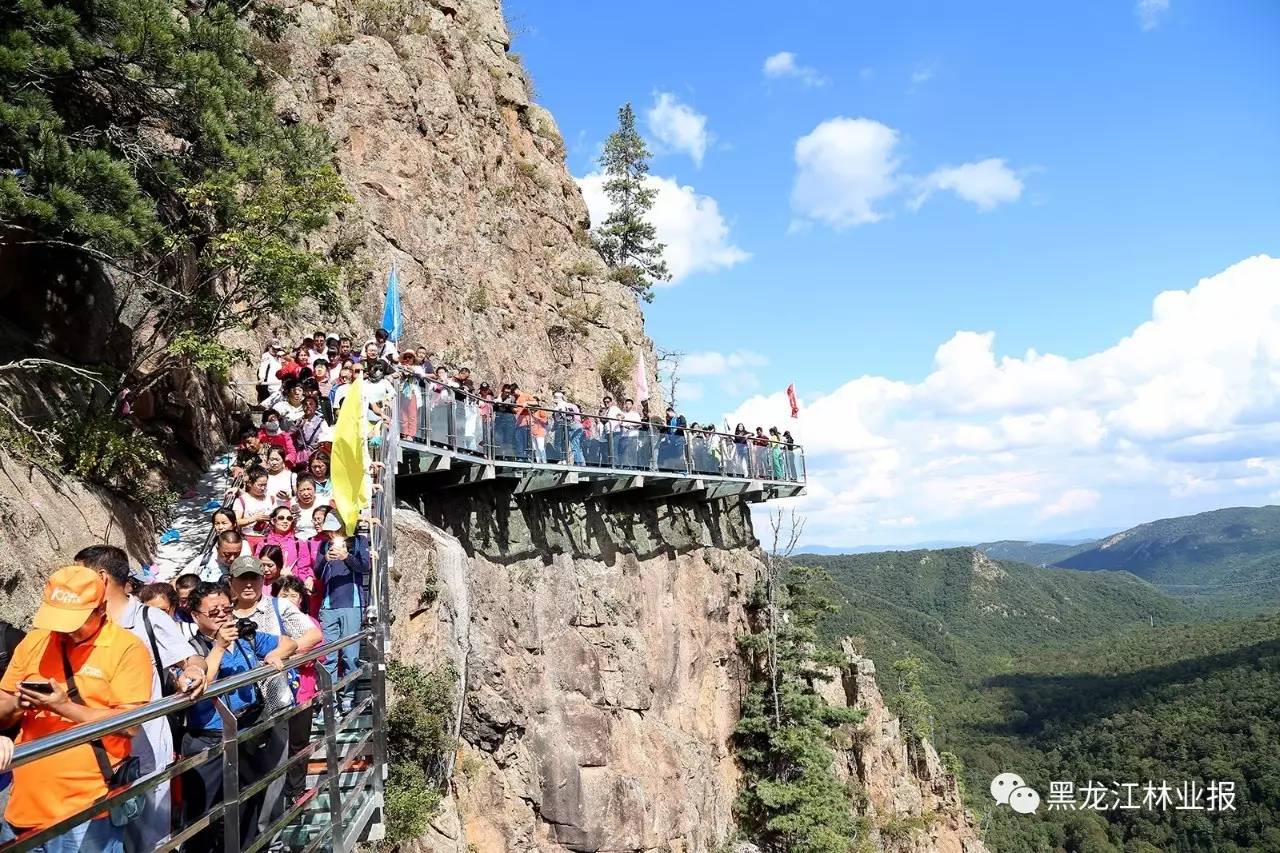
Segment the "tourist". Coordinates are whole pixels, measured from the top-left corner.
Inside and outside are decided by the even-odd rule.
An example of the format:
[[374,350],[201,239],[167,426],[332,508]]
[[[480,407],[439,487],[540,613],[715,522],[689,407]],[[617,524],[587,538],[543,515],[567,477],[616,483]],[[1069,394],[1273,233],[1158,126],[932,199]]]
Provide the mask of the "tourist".
[[775,427],[769,428],[768,467],[773,479],[778,480],[784,479],[784,468],[782,448],[782,438],[779,430]]
[[425,380],[425,375],[422,369],[417,363],[416,351],[408,350],[402,354],[399,369],[401,380],[399,390],[399,412],[400,422],[399,427],[402,440],[417,440],[419,416],[424,397],[422,385]]
[[178,595],[174,585],[167,582],[154,582],[144,586],[137,594],[138,599],[145,605],[161,610],[176,621],[179,603]]
[[311,459],[309,463],[309,472],[314,484],[317,497],[324,499],[332,498],[332,488],[330,478],[330,458],[328,453],[318,452]]
[[398,360],[398,353],[396,347],[389,339],[388,333],[386,329],[379,328],[375,331],[374,340],[376,347],[373,353],[373,357],[383,360],[390,364],[395,364]]
[[237,526],[249,541],[251,551],[267,532],[270,515],[276,504],[275,499],[268,495],[268,471],[262,468],[253,468],[246,474],[246,485],[233,501],[232,505],[236,515]]
[[748,460],[749,456],[749,445],[750,435],[744,424],[740,422],[735,428],[734,437],[735,470],[738,476],[743,477],[749,476]]
[[328,400],[335,385],[333,377],[330,371],[330,363],[326,357],[314,362],[312,366],[313,374],[312,378],[316,385],[316,390],[324,399]]
[[[292,602],[274,597],[265,588],[265,578],[261,571],[261,565],[243,557],[232,569],[230,585],[234,619],[251,619],[259,631],[293,639],[297,652],[305,652],[325,641],[322,631]],[[266,715],[273,715],[294,706],[297,673],[291,671],[271,678],[262,683]],[[259,831],[265,831],[283,811],[280,798],[285,786],[285,779],[283,774],[268,785],[259,823]],[[289,723],[281,722],[275,725],[284,743],[289,741]]]
[[177,611],[174,617],[181,623],[193,624],[193,620],[190,614],[189,601],[190,594],[201,581],[198,575],[191,573],[184,573],[174,580],[174,586],[177,596]]
[[280,415],[281,430],[293,434],[304,417],[303,402],[305,396],[301,380],[297,379],[285,380],[284,387],[284,398],[274,406],[273,410]]
[[[130,572],[127,554],[117,546],[97,545],[83,549],[75,555],[75,562],[98,572],[105,585],[105,606],[108,619],[131,632],[151,655],[151,702],[179,693],[197,699],[206,688],[205,658],[194,651],[175,622],[161,610],[147,606],[138,598],[126,593],[124,584]],[[124,827],[125,847],[129,853],[151,851],[170,833],[170,785],[167,779],[146,793],[141,813]],[[132,743],[132,754],[140,760],[140,781],[167,768],[174,759],[174,729],[169,720],[162,717],[142,724]]]
[[294,532],[298,539],[306,541],[313,538],[317,529],[314,524],[314,511],[318,507],[327,505],[331,503],[331,498],[318,496],[315,479],[309,474],[299,475],[296,481],[294,500],[290,508],[293,512],[295,517]]
[[198,557],[186,566],[184,572],[198,576],[203,581],[216,582],[225,577],[234,559],[251,551],[247,538],[237,528],[220,532],[214,537],[210,550],[204,555]]
[[295,448],[290,434],[282,429],[282,418],[278,411],[271,410],[264,414],[262,426],[258,432],[259,440],[263,446],[262,453],[265,462],[265,451],[271,447],[277,447],[283,451],[286,464],[292,464],[295,457]]
[[641,431],[640,426],[643,420],[641,414],[635,410],[634,400],[627,397],[624,401],[620,419],[622,447],[621,455],[623,468],[637,468],[641,466]]
[[261,355],[256,374],[257,386],[257,401],[261,404],[279,391],[282,382],[276,375],[283,365],[281,359],[284,353],[284,349],[280,341],[273,339],[268,342]]
[[547,463],[546,448],[546,440],[550,416],[546,409],[542,408],[538,397],[531,394],[523,408],[528,414],[529,431],[532,443],[534,462],[543,464]]
[[[32,631],[19,643],[0,681],[0,725],[20,724],[19,745],[61,732],[82,723],[99,721],[147,703],[151,699],[153,668],[146,648],[136,636],[106,617],[106,586],[98,572],[81,565],[55,570],[45,585],[43,602],[34,614]],[[34,828],[48,826],[80,812],[107,795],[109,788],[137,780],[138,762],[131,760],[132,738],[140,729],[134,726],[13,769],[14,781],[0,834],[0,841],[10,840]],[[77,825],[43,845],[47,851],[91,851],[95,853],[123,853],[125,832],[105,813]],[[48,686],[36,690],[35,682]]]
[[268,479],[265,497],[273,501],[275,505],[282,505],[287,506],[293,500],[296,478],[296,474],[286,466],[286,460],[284,452],[277,447],[272,447],[267,449],[266,458],[266,471],[268,475]]
[[[198,629],[192,645],[206,653],[206,668],[211,677],[223,678],[250,671],[265,663],[283,672],[285,659],[297,650],[293,639],[258,630],[250,637],[240,638],[226,587],[202,582],[190,595],[190,607]],[[221,756],[222,720],[211,700],[200,701],[190,709],[180,754],[190,755],[214,749],[213,757],[182,775],[185,824],[194,824],[222,800],[225,759]],[[280,764],[285,752],[285,736],[280,726],[270,726],[254,738],[240,741],[237,752],[239,785],[242,789],[255,783]],[[261,721],[265,710],[265,695],[255,682],[220,697],[242,731]],[[248,845],[258,834],[258,821],[267,792],[263,791],[239,800],[240,845]],[[183,848],[186,853],[212,853],[223,850],[223,829],[218,819],[187,841]]]
[[331,441],[330,423],[320,411],[320,399],[317,394],[303,397],[303,415],[297,426],[293,437],[295,445],[295,455],[294,466],[306,466],[311,455],[321,449],[322,445]]
[[511,383],[505,383],[501,386],[494,405],[495,456],[500,459],[510,459],[515,455],[516,403],[515,391]]
[[[359,535],[349,538],[335,533],[329,541],[322,542],[317,560],[321,567],[318,578],[322,591],[319,613],[325,640],[331,642],[358,632],[361,626],[363,606],[362,585],[370,564],[367,535]],[[358,645],[352,644],[326,657],[324,665],[334,683],[339,680],[339,657],[342,674],[351,673],[358,665]],[[351,710],[354,687],[348,686],[342,693],[340,704],[344,714]]]
[[[317,692],[316,661],[311,661],[297,668],[297,682],[295,698],[297,705],[303,709],[288,720],[288,753],[291,758],[310,744]],[[282,602],[288,602],[304,613],[309,613],[309,593],[297,577],[282,577],[276,586],[276,596]],[[306,762],[294,762],[287,771],[284,789],[284,803],[286,807],[297,801],[304,792],[307,769]],[[313,617],[306,615],[316,632],[322,632],[321,624]]]
[[294,529],[294,513],[287,505],[274,508],[270,521],[270,528],[260,546],[254,551],[260,558],[265,546],[276,546],[283,554],[283,559],[277,562],[281,575],[296,575],[305,582],[309,581],[314,585],[315,572],[313,562],[313,553],[310,542],[298,539]]
[[782,432],[786,478],[791,481],[797,481],[797,469],[795,455],[795,442],[793,437],[789,430]]
[[[236,515],[233,509],[224,506],[214,510],[211,516],[211,530],[206,541],[206,545],[184,568],[185,572],[200,574],[207,568],[212,572],[212,566],[216,564],[218,559],[218,537],[225,532],[238,530]],[[211,575],[210,579],[216,580],[218,578]],[[225,562],[229,566],[229,559]],[[232,555],[231,559],[238,555]]]
[[241,479],[249,469],[263,464],[263,443],[259,436],[259,430],[247,425],[240,433],[240,440],[234,455],[230,473],[233,479]]

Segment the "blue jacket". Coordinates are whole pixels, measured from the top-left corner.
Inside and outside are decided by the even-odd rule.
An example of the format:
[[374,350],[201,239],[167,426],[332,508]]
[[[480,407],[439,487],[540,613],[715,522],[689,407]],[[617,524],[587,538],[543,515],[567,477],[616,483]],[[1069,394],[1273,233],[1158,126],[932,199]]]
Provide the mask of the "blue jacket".
[[369,571],[371,561],[368,538],[362,534],[348,538],[348,555],[345,560],[327,559],[329,541],[322,542],[318,552],[317,563],[320,567],[317,573],[323,585],[324,597],[321,607],[325,609],[358,608],[363,606],[361,593],[365,573]]

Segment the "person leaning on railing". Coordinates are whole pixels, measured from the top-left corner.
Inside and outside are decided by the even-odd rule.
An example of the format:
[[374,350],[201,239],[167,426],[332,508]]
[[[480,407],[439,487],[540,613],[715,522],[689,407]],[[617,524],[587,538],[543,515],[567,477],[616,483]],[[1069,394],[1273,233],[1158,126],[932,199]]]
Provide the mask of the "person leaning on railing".
[[[163,611],[144,605],[140,599],[126,592],[125,584],[130,572],[128,557],[122,549],[108,545],[94,545],[75,554],[75,562],[98,572],[104,581],[106,612],[111,621],[130,631],[148,650],[152,661],[151,700],[156,701],[177,692],[197,699],[206,687],[205,659],[191,647],[176,623]],[[144,795],[140,814],[125,826],[125,844],[129,851],[151,851],[170,831],[170,784],[165,780]],[[176,735],[180,740],[180,726],[163,717],[142,724],[140,732],[133,738],[132,753],[139,761],[140,778],[145,778],[168,767],[173,760]]]
[[[19,744],[57,733],[80,723],[98,721],[148,702],[152,695],[152,667],[145,646],[126,629],[108,620],[106,613],[106,587],[98,572],[83,566],[70,566],[54,571],[46,584],[42,603],[33,619],[33,628],[16,649],[0,683],[0,726],[20,724]],[[133,781],[139,776],[138,761],[129,759],[136,726],[82,745],[63,750],[14,769],[13,788],[0,832],[0,841],[7,841],[31,829],[48,826],[76,814],[107,794],[110,787]],[[93,850],[97,853],[123,852],[123,815],[114,808],[110,814],[90,819],[45,842],[42,849],[50,853]]]
[[[240,636],[225,586],[204,582],[190,594],[189,603],[198,631],[191,644],[206,655],[207,676],[212,680],[247,672],[265,663],[282,671],[284,660],[296,651],[296,644],[291,638],[255,631],[252,637]],[[222,801],[224,758],[217,753],[206,762],[182,774],[185,822],[194,823]],[[282,728],[273,726],[251,739],[238,742],[239,786],[253,785],[283,760],[286,744]],[[190,708],[181,753],[190,756],[221,745],[223,722],[212,701],[200,701]],[[235,718],[239,732],[255,724],[265,715],[265,699],[261,688],[254,682],[225,695],[221,699]],[[241,845],[249,843],[258,834],[258,821],[266,795],[265,789],[239,802]],[[185,853],[211,853],[223,848],[223,835],[220,821],[215,821],[195,835],[184,847]]]

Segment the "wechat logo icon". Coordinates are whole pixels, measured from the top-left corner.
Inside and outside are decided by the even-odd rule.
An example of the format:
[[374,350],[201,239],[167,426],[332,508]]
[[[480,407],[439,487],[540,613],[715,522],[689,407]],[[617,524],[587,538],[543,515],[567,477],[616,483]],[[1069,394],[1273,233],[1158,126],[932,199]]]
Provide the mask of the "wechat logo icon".
[[1014,811],[1021,814],[1031,814],[1037,811],[1040,804],[1040,797],[1038,792],[1026,785],[1025,781],[1020,775],[1015,773],[1006,772],[998,775],[993,779],[990,785],[990,792],[993,799],[1000,805],[1007,805]]

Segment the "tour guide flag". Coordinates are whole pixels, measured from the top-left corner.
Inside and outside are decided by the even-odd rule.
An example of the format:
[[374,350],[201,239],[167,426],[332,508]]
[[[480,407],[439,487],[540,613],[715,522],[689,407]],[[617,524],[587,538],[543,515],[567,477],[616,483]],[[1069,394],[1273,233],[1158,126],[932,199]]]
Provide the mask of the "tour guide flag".
[[649,391],[647,379],[647,371],[643,352],[641,353],[635,363],[635,370],[633,378],[634,394],[636,402],[642,402],[649,399]]
[[353,533],[360,514],[371,504],[371,490],[368,485],[367,440],[365,434],[365,406],[362,399],[362,380],[358,379],[352,383],[340,409],[333,435],[331,458],[331,479],[333,500],[349,534]]
[[798,418],[799,411],[799,407],[796,396],[794,383],[792,383],[787,386],[786,392],[790,406],[791,418]]
[[398,272],[397,266],[393,262],[388,278],[382,327],[387,331],[389,340],[394,342],[400,339],[403,329],[403,322],[400,303]]

